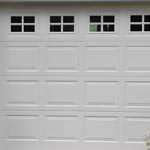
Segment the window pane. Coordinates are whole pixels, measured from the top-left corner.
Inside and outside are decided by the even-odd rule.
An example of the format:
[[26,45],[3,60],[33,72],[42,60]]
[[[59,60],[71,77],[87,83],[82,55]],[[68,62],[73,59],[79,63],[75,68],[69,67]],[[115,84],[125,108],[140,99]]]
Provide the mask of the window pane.
[[50,28],[50,32],[61,32],[61,25],[51,25]]
[[64,16],[63,18],[63,22],[66,23],[74,23],[74,16]]
[[130,21],[133,22],[142,22],[142,15],[133,15],[130,17]]
[[93,23],[97,23],[101,22],[101,16],[90,16],[90,22]]
[[90,32],[100,32],[101,30],[101,25],[90,25]]
[[11,23],[22,23],[22,17],[20,16],[12,16],[11,19]]
[[22,32],[22,26],[20,25],[12,25],[11,28],[11,32]]
[[142,31],[142,25],[131,25],[130,31]]
[[113,16],[103,16],[103,22],[114,22],[115,21],[115,17]]
[[35,17],[33,16],[25,16],[24,19],[24,23],[35,23]]
[[61,16],[50,16],[50,23],[61,23]]
[[103,31],[108,32],[114,32],[114,25],[103,25]]
[[150,31],[150,24],[146,24],[145,26],[144,24],[144,31]]
[[64,25],[63,27],[63,31],[66,32],[74,32],[74,25]]
[[150,22],[150,15],[145,15],[144,18],[145,23],[146,22]]
[[24,28],[24,32],[35,32],[35,28],[34,25],[25,25]]

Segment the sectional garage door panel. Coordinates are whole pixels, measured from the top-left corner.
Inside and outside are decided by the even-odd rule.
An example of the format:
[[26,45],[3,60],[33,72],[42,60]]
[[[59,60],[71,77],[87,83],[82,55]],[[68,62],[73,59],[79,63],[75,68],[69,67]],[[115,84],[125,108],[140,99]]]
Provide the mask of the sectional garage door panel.
[[110,111],[122,111],[120,110],[129,111],[127,110],[134,111],[148,111],[150,106],[149,98],[150,98],[149,89],[150,91],[150,78],[146,77],[140,78],[142,77],[135,77],[137,78],[131,77],[126,78],[110,77],[95,77],[94,79],[91,77],[46,77],[36,77],[38,76],[27,77],[23,76],[19,77],[14,76],[12,77],[3,78],[2,86],[3,84],[3,92],[3,109],[10,110],[55,110],[86,110],[86,111],[90,110],[105,111],[103,110]]
[[[110,43],[105,45],[101,45],[97,43],[93,43],[90,45],[86,44],[88,43],[82,44],[71,42],[68,43],[64,42],[60,42],[59,44],[55,43],[35,43],[20,42],[22,43],[12,42],[14,43],[9,43],[3,47],[5,52],[3,52],[5,57],[4,62],[4,68],[3,70],[5,74],[17,75],[75,75],[88,75],[102,74],[102,75],[111,73],[116,76],[121,74],[121,65],[120,67],[121,62],[120,58],[121,54],[121,51],[118,46],[118,43]],[[95,60],[93,63],[93,57]]]
[[143,42],[134,43],[126,43],[122,44],[118,42],[103,42],[101,43],[97,42],[85,43],[87,42],[82,43],[74,42],[45,43],[41,42],[9,42],[3,45],[1,53],[3,57],[1,61],[2,61],[1,74],[14,75],[75,75],[79,76],[84,75],[116,76],[148,76],[150,69],[149,61],[150,51],[150,46],[146,41],[143,45]]
[[[138,149],[142,149],[142,145],[136,146],[138,145],[134,143],[142,143],[142,137],[144,136],[143,132],[146,132],[144,128],[148,128],[150,120],[149,115],[145,114],[135,113],[118,113],[104,112],[89,112],[82,113],[75,112],[69,111],[71,112],[62,112],[58,111],[58,112],[53,111],[49,112],[22,112],[19,114],[13,111],[14,112],[7,112],[4,114],[5,126],[6,133],[5,134],[5,142],[9,147],[11,144],[13,149],[13,145],[21,145],[26,147],[42,148],[43,145],[46,148],[53,147],[54,149],[58,149],[62,146],[64,148],[69,149],[70,145],[74,147],[71,149],[78,148],[85,148],[89,149],[94,146],[97,150],[100,146],[102,149],[107,148],[113,147],[113,149],[118,149],[122,147],[122,146],[127,149],[131,148],[133,145]],[[123,134],[122,128],[124,128],[124,132]],[[18,146],[19,147],[15,148],[17,149],[21,148]],[[24,146],[25,144],[28,146]],[[23,125],[26,124],[26,126]]]
[[150,14],[148,5],[144,4],[137,5],[121,4],[91,4],[91,7],[87,4],[41,4],[32,5],[10,4],[4,5],[1,14],[1,26],[0,47],[0,134],[0,146],[4,146],[4,150],[78,150],[99,150],[97,149],[106,150],[110,149],[115,150],[144,150],[143,139],[150,124],[150,46],[149,42],[150,32]]

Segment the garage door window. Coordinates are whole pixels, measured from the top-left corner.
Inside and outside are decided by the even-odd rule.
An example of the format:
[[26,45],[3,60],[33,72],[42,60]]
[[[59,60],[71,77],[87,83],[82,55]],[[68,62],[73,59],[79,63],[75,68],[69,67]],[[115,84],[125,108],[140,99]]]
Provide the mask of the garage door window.
[[150,15],[131,15],[130,18],[130,31],[133,32],[149,32],[150,30]]
[[106,15],[102,16],[96,15],[92,15],[92,17],[91,15],[89,19],[90,25],[89,29],[91,33],[92,32],[114,32],[115,30],[115,16],[111,15],[107,15],[106,17]]
[[33,16],[11,16],[11,32],[35,32],[35,17]]
[[74,25],[75,21],[74,20],[74,16],[50,16],[50,32],[56,32],[54,33],[59,32],[74,32]]

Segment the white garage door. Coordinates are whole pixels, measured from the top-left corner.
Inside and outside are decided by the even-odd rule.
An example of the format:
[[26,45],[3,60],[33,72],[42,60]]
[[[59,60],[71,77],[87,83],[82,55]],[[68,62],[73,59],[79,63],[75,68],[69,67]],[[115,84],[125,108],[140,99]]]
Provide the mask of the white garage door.
[[150,15],[149,4],[104,4],[65,4],[20,4],[2,5],[0,15],[0,79],[1,103],[0,120],[1,124],[0,143],[3,150],[105,150],[121,150],[125,149],[136,150],[144,150],[143,138],[150,126],[150,26]]

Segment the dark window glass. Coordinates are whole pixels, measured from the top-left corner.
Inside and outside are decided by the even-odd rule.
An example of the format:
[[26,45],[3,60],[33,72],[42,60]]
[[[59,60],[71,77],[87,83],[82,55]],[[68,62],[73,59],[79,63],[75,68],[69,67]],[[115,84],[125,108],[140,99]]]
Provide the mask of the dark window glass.
[[130,21],[133,22],[142,22],[142,15],[133,15],[130,17]]
[[101,16],[90,16],[90,22],[93,23],[97,23],[101,22]]
[[50,28],[50,32],[61,32],[61,25],[51,25]]
[[130,31],[136,31],[134,32],[138,31],[142,31],[142,25],[138,25],[134,24],[135,25],[131,25],[131,27]]
[[114,25],[103,25],[103,31],[108,32],[114,32]]
[[61,23],[61,16],[51,16],[50,19],[50,23]]
[[74,25],[64,25],[63,27],[63,31],[66,32],[74,32]]
[[22,17],[20,16],[12,16],[11,19],[11,23],[22,23]]
[[101,30],[101,25],[97,25],[97,31],[100,32]]
[[103,16],[103,22],[110,22],[111,23],[115,21],[115,17],[113,16]]
[[33,25],[24,25],[24,32],[35,32],[35,26]]
[[146,22],[150,22],[150,15],[145,15],[144,18],[145,23]]
[[11,32],[22,32],[22,26],[20,25],[12,25],[11,28]]
[[90,25],[90,32],[100,32],[101,30],[101,25]]
[[33,16],[25,16],[24,19],[24,23],[35,23],[35,17]]
[[74,23],[74,16],[64,16],[63,18],[63,22],[66,23]]
[[144,31],[150,31],[150,24],[146,24],[145,26],[144,24]]

